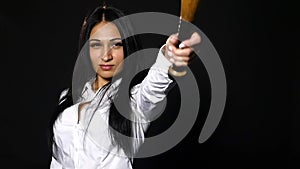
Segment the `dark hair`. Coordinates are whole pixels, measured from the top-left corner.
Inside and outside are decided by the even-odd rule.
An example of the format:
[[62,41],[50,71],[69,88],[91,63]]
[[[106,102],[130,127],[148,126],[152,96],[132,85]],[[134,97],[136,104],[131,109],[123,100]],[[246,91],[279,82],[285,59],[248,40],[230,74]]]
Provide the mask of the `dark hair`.
[[[99,6],[90,13],[85,19],[80,32],[79,43],[79,52],[83,52],[80,50],[87,50],[84,54],[89,54],[88,50],[84,47],[90,36],[91,31],[93,27],[97,24],[102,21],[104,15],[105,20],[111,22],[117,19],[119,20],[117,22],[113,22],[118,28],[122,38],[123,43],[124,57],[125,58],[131,54],[141,49],[139,38],[133,34],[133,29],[128,19],[126,19],[125,14],[119,10],[111,6]],[[123,98],[130,96],[130,90],[133,86],[141,81],[142,77],[137,77],[131,83],[130,81],[129,90],[125,91],[128,82],[121,81],[118,92],[113,99],[109,112],[109,125],[115,130],[110,130],[112,141],[118,148],[122,148],[126,154],[132,154],[132,143],[128,140],[119,138],[120,133],[127,136],[132,136],[132,122],[122,115],[117,109],[114,103],[119,101],[128,100]],[[62,111],[66,108],[74,104],[72,100],[72,91],[69,87],[67,94],[59,100],[64,100],[56,108],[50,123],[50,148],[52,153],[53,133],[53,126],[57,118]],[[135,59],[136,63],[130,63],[130,66],[126,67],[117,75],[123,79],[128,79],[125,77],[129,77],[138,70],[138,61],[139,60]],[[131,112],[130,107],[128,102],[125,109],[121,109],[127,114]]]

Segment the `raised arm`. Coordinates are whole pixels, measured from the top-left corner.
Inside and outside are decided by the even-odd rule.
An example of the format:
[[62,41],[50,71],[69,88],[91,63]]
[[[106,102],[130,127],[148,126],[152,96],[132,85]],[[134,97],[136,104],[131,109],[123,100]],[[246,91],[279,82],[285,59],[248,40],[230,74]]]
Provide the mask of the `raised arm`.
[[152,112],[157,106],[166,96],[166,90],[172,82],[168,74],[169,67],[173,64],[180,67],[186,66],[189,64],[193,50],[193,46],[200,43],[201,39],[199,33],[193,33],[191,38],[184,41],[179,45],[179,48],[176,47],[179,41],[176,34],[170,36],[163,47],[159,51],[157,58],[154,64],[150,69],[147,75],[143,81],[139,84],[134,87],[131,92],[133,98],[131,99],[133,107],[136,111],[136,113],[144,119],[148,120],[157,115],[160,112]]

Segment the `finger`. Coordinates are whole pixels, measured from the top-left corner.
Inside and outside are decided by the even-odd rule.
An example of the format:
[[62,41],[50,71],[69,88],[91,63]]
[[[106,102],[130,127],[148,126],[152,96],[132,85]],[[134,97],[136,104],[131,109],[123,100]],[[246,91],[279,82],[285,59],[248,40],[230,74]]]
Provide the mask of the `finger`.
[[177,48],[172,48],[172,51],[174,55],[180,56],[184,56],[189,57],[192,52],[193,52],[193,48],[188,47],[188,48],[179,49]]
[[200,43],[201,42],[201,38],[199,34],[196,32],[194,32],[189,39],[182,41],[182,42],[179,46],[180,48],[191,47],[195,45]]
[[178,67],[181,67],[188,66],[189,63],[188,62],[180,61],[182,62],[178,61],[171,62],[173,61],[170,62],[174,63],[172,64]]
[[177,48],[176,47],[170,43],[169,42],[166,46],[166,52],[164,53],[166,53],[168,57],[173,57],[174,53],[173,55],[173,50]]
[[174,34],[170,35],[166,42],[166,44],[171,44],[175,46],[178,42],[178,34]]
[[189,62],[190,58],[191,57],[182,56],[178,56],[175,55],[171,57],[173,58],[175,62]]

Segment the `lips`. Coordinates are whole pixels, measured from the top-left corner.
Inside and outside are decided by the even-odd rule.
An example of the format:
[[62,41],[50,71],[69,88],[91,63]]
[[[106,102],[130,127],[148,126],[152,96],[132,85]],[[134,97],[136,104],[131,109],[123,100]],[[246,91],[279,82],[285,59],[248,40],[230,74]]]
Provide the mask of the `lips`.
[[113,65],[100,65],[101,70],[106,71],[108,71],[112,69]]

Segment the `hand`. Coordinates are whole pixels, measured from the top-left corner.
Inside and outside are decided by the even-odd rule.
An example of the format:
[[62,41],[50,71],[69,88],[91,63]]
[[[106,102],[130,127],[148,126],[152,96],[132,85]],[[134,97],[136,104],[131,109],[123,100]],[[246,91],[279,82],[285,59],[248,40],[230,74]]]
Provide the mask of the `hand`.
[[178,34],[174,34],[169,37],[166,43],[165,50],[165,57],[174,65],[178,67],[187,66],[189,63],[191,59],[192,54],[194,49],[193,47],[201,42],[201,38],[199,34],[196,32],[194,32],[189,39],[182,41],[178,49],[176,46],[179,42],[178,38]]

